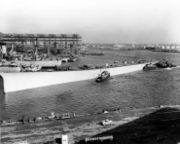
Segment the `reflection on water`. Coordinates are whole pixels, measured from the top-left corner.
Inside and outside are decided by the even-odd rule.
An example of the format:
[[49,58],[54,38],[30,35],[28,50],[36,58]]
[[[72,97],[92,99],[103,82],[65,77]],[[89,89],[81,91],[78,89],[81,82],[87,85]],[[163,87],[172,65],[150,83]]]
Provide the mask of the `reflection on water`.
[[6,108],[5,103],[5,97],[4,93],[0,93],[0,119],[1,121],[2,117],[6,115],[5,112],[5,106]]
[[[130,107],[139,108],[161,105],[170,104],[180,104],[180,70],[178,67],[177,69],[167,70],[158,70],[146,72],[141,71],[139,72],[123,75],[114,77],[110,80],[103,83],[95,83],[94,80],[85,81],[67,84],[52,86],[48,87],[11,93],[6,94],[6,96],[1,95],[0,100],[1,116],[4,118],[12,117],[10,118],[18,118],[23,115],[31,116],[40,116],[49,115],[53,111],[59,113],[69,112],[86,113],[91,113],[96,112],[108,107],[108,108],[119,107],[123,109]],[[131,53],[127,51],[119,53],[109,51],[110,55],[105,55],[105,57],[95,57],[91,58],[92,62],[94,62],[100,59],[104,62],[106,59],[110,61],[112,57],[116,60],[130,59],[130,60],[139,58],[156,59],[167,58],[177,64],[180,64],[180,59],[179,54],[158,53],[146,52],[140,52],[135,51]],[[84,62],[91,61],[90,60],[89,56]]]

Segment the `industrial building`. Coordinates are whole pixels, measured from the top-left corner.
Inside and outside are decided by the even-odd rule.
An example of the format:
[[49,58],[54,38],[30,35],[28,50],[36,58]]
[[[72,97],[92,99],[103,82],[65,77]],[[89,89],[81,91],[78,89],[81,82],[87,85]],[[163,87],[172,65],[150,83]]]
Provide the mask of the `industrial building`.
[[11,54],[14,52],[24,52],[33,51],[36,56],[38,52],[45,52],[49,57],[49,55],[54,53],[57,54],[66,54],[68,53],[76,55],[78,54],[81,44],[81,36],[78,34],[10,34],[0,33],[0,42],[1,54]]

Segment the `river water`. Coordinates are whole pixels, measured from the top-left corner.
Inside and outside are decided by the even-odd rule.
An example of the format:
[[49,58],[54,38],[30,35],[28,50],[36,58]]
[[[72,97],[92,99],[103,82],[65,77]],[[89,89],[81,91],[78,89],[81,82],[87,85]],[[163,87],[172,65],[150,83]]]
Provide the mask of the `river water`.
[[[1,119],[5,119],[9,118],[16,119],[20,118],[24,115],[28,117],[41,116],[46,116],[53,112],[60,113],[71,112],[75,112],[81,114],[98,112],[106,108],[113,108],[120,107],[121,109],[132,108],[141,108],[161,105],[172,104],[180,104],[180,68],[175,68],[171,70],[164,69],[145,72],[141,71],[123,75],[116,76],[109,80],[103,83],[96,83],[92,80],[78,82],[67,84],[63,84],[49,87],[10,93],[6,94],[7,95],[0,94],[0,113]],[[176,64],[180,65],[180,54],[176,53],[164,53],[160,52],[140,51],[105,51],[105,56],[88,56],[80,58],[75,65],[88,64],[97,64],[112,63],[114,60],[123,62],[124,60],[131,61],[136,61],[140,59],[147,60],[159,60],[165,58]]]

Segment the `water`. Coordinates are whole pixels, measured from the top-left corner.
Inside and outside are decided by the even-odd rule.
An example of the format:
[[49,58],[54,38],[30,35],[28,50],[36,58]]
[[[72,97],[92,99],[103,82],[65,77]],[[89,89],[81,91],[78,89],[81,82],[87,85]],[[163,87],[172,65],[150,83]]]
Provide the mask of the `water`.
[[[146,72],[141,71],[129,74],[114,77],[110,80],[103,83],[96,83],[92,80],[85,81],[53,86],[49,87],[23,91],[19,92],[9,93],[5,95],[1,94],[0,97],[0,105],[1,119],[13,118],[16,119],[22,117],[22,115],[33,117],[34,116],[46,116],[50,114],[50,112],[64,113],[65,112],[76,112],[81,114],[88,113],[93,113],[101,110],[105,108],[110,108],[119,107],[123,109],[130,108],[140,108],[160,105],[173,104],[180,104],[180,68],[174,68],[176,69],[168,70],[165,69],[161,70],[157,70]],[[115,60],[120,60],[137,61],[138,59],[155,60],[166,58],[175,63],[180,65],[180,54],[172,53],[157,53],[146,51],[105,51],[105,56],[90,56],[81,58],[76,65],[81,65],[83,60],[83,63],[109,63]]]

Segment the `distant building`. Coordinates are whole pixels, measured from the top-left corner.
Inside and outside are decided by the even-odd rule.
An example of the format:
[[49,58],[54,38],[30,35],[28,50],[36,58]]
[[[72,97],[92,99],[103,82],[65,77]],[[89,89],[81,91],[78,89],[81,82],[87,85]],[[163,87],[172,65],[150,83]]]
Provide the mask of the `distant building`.
[[0,33],[0,46],[2,49],[2,45],[11,46],[12,48],[16,45],[20,45],[23,48],[28,46],[34,48],[40,49],[42,48],[46,48],[48,54],[50,53],[50,49],[54,49],[60,52],[63,51],[68,51],[72,53],[77,54],[81,44],[81,36],[78,34],[8,34]]

